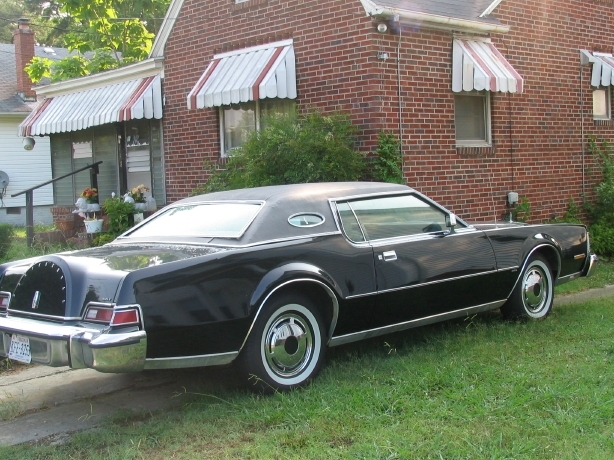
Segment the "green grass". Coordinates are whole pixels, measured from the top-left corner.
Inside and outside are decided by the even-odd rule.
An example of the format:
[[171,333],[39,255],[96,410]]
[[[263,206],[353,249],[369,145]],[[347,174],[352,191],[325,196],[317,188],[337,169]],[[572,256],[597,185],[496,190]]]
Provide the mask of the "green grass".
[[[327,364],[319,378],[305,390],[265,397],[255,396],[234,387],[233,382],[203,383],[202,388],[182,396],[184,404],[179,411],[141,414],[125,412],[95,432],[77,434],[64,446],[23,446],[0,449],[0,458],[39,459],[101,458],[118,459],[222,459],[226,458],[275,459],[489,458],[498,459],[614,459],[614,322],[611,317],[614,300],[602,299],[581,305],[571,304],[559,307],[544,321],[506,322],[495,312],[417,329],[330,350]],[[212,382],[217,373],[210,371]]]
[[[318,379],[304,390],[264,397],[253,395],[238,387],[226,369],[200,370],[208,379],[181,396],[180,410],[142,413],[125,410],[96,431],[76,434],[62,446],[32,445],[0,448],[0,459],[14,459],[260,459],[614,459],[614,299],[606,298],[578,304],[558,305],[546,320],[506,322],[495,312],[411,330],[329,350],[327,363]],[[614,284],[614,264],[599,262],[594,276],[557,287],[557,295]]]

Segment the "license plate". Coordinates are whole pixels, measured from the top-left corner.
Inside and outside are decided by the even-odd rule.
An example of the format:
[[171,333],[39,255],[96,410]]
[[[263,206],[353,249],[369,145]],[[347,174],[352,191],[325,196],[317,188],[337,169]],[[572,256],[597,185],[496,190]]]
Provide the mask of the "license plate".
[[31,354],[30,349],[29,338],[21,335],[13,334],[11,339],[11,343],[8,356],[10,359],[25,363],[31,363]]

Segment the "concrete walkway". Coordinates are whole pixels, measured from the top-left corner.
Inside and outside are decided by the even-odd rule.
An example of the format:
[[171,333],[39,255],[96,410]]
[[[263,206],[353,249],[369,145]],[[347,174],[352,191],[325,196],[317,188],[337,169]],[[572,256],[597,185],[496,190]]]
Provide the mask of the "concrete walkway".
[[[71,433],[96,427],[106,419],[117,414],[122,410],[139,412],[173,408],[185,401],[186,392],[197,392],[238,385],[231,368],[208,368],[141,372],[133,374],[103,374],[90,369],[72,370],[68,368],[53,368],[42,366],[31,366],[17,373],[4,375],[0,379],[0,416],[11,419],[0,423],[0,445],[12,445],[29,442],[61,443],[70,438]],[[571,295],[555,297],[555,305],[583,302],[593,299],[610,296],[614,297],[614,285]]]

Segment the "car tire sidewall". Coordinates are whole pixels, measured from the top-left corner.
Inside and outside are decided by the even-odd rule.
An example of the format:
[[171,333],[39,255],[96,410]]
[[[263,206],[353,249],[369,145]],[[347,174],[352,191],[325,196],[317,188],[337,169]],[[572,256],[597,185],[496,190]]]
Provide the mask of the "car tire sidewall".
[[[321,361],[320,357],[322,353],[322,331],[321,324],[311,311],[306,307],[297,303],[291,303],[283,306],[277,309],[274,313],[270,315],[268,320],[265,324],[260,333],[259,347],[261,364],[267,375],[275,384],[286,387],[292,387],[301,385],[311,378],[317,370]],[[265,342],[270,326],[281,316],[286,313],[295,313],[302,317],[306,322],[306,326],[310,328],[313,339],[313,346],[311,355],[307,364],[301,372],[292,378],[284,378],[275,373],[268,364],[265,354]]]
[[[504,315],[509,318],[524,318],[539,319],[544,318],[549,315],[552,310],[554,290],[553,276],[548,264],[540,256],[535,256],[529,260],[519,279],[511,297],[502,308]],[[525,300],[523,290],[525,285],[525,281],[530,272],[537,269],[544,278],[546,284],[545,289],[545,294],[546,298],[545,303],[537,310],[530,309]]]
[[546,289],[546,296],[545,303],[536,312],[528,308],[523,298],[521,297],[522,307],[526,316],[533,319],[538,319],[546,317],[551,312],[553,303],[553,279],[551,271],[548,265],[544,261],[539,258],[536,258],[530,261],[525,270],[520,281],[520,295],[522,296],[522,289],[524,285],[525,279],[529,271],[535,268],[539,268],[545,278],[547,284]]
[[[270,393],[278,390],[283,391],[302,386],[317,375],[324,359],[325,351],[325,333],[321,316],[317,310],[309,301],[297,295],[293,296],[286,295],[265,305],[259,316],[240,356],[238,362],[240,372],[250,388],[266,393]],[[270,366],[265,355],[265,343],[268,332],[272,325],[281,317],[288,314],[298,316],[310,328],[313,341],[313,349],[307,365],[296,375],[289,378],[278,375]]]

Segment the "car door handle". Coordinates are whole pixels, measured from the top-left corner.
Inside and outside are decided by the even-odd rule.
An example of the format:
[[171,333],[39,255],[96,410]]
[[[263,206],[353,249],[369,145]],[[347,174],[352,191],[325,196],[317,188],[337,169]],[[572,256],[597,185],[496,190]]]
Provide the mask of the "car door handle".
[[397,260],[397,256],[395,251],[393,250],[391,251],[389,251],[383,252],[383,260],[386,261],[392,261]]

